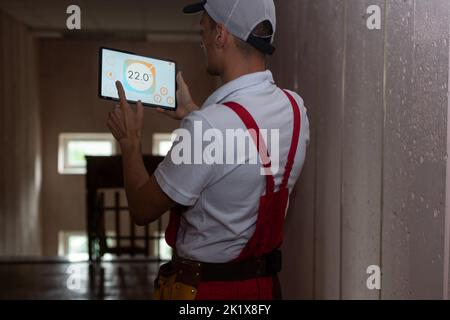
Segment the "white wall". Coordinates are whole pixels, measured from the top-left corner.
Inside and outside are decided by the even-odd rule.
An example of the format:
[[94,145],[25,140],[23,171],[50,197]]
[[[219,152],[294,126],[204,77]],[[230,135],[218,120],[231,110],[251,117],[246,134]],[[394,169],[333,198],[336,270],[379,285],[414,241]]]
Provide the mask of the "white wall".
[[0,12],[0,256],[16,255],[20,256],[40,254],[39,196],[41,176],[40,165],[40,129],[38,91],[37,87],[36,42],[25,26],[8,16]]

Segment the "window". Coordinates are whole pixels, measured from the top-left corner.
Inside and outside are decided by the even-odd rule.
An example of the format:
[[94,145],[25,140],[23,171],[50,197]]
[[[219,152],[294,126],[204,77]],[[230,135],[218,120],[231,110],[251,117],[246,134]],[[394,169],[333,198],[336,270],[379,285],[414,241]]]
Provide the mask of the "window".
[[155,133],[153,136],[153,142],[152,146],[153,146],[152,151],[153,155],[158,156],[166,156],[167,154],[170,150],[174,141],[176,136],[174,134],[168,133]]
[[[67,258],[71,262],[78,262],[85,261],[89,260],[88,247],[88,238],[85,231],[60,231],[58,234],[58,256]],[[110,254],[106,254],[101,258],[104,260],[112,260],[113,256]],[[108,246],[113,246],[115,242],[110,239],[107,239]],[[108,231],[106,235],[114,237],[115,233]]]
[[169,246],[167,244],[165,240],[164,233],[163,235],[162,233],[161,238],[158,243],[159,249],[160,259],[163,260],[171,260],[173,252],[172,253],[172,248]]
[[[70,262],[77,262],[86,261],[89,259],[88,250],[88,239],[85,231],[59,231],[58,236],[58,256],[67,258]],[[153,244],[153,249],[150,250],[153,257],[157,257],[155,253],[159,252],[159,258],[163,260],[170,260],[172,256],[172,248],[168,246],[164,238],[164,234],[161,234],[161,238],[156,241],[152,241],[149,243]],[[107,247],[115,247],[115,240],[110,237],[115,237],[115,232],[111,231],[107,231],[106,233],[108,237],[107,242]],[[115,256],[111,254],[104,254],[101,260],[107,261],[114,260]]]
[[83,261],[87,261],[89,257],[88,254],[87,237],[85,232],[79,231],[68,232],[64,231],[60,231],[58,235],[59,240],[58,243],[58,256],[66,257],[69,261],[74,262]]
[[116,154],[116,143],[114,138],[111,134],[95,133],[64,133],[59,135],[58,166],[58,172],[61,174],[86,174],[86,163],[85,156],[110,156]]

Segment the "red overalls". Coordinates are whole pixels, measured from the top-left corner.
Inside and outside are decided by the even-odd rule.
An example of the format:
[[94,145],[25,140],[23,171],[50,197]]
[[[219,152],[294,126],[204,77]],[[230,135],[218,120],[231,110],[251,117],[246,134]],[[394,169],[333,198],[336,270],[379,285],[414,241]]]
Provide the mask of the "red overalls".
[[[240,261],[252,257],[260,257],[280,247],[283,239],[283,227],[289,194],[288,183],[299,141],[301,122],[301,116],[299,106],[290,93],[284,90],[284,92],[290,101],[293,112],[293,135],[282,182],[279,188],[275,193],[274,177],[271,173],[270,156],[264,141],[261,136],[258,126],[249,112],[242,106],[234,102],[223,103],[236,113],[244,123],[248,130],[252,129],[257,133],[253,138],[266,171],[266,192],[260,199],[255,232],[236,260]],[[216,281],[200,282],[197,291],[196,300],[273,300],[273,277],[260,277],[241,281]],[[177,235],[181,217],[179,213],[171,211],[169,224],[166,230],[166,241],[173,249],[176,245]]]

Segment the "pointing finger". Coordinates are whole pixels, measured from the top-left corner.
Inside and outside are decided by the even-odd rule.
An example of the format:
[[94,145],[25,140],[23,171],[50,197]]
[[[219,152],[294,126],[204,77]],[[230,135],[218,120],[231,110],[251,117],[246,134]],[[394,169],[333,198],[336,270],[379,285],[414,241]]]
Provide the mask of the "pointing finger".
[[137,116],[139,120],[143,119],[144,108],[141,101],[139,100],[137,103]]
[[123,108],[124,109],[127,102],[126,101],[126,95],[122,85],[120,81],[116,81],[116,87],[118,92],[120,103],[121,108]]

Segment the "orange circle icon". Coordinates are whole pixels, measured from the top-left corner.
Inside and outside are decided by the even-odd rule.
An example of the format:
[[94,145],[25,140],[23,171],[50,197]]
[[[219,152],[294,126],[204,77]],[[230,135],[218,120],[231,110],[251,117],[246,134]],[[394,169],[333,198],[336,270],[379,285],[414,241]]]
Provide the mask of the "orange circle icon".
[[172,97],[168,97],[167,99],[167,103],[170,105],[174,104],[174,98]]
[[164,96],[168,94],[168,89],[166,87],[162,87],[160,90],[161,94]]
[[162,99],[160,95],[156,94],[155,96],[154,94],[154,101],[158,103],[160,103]]

